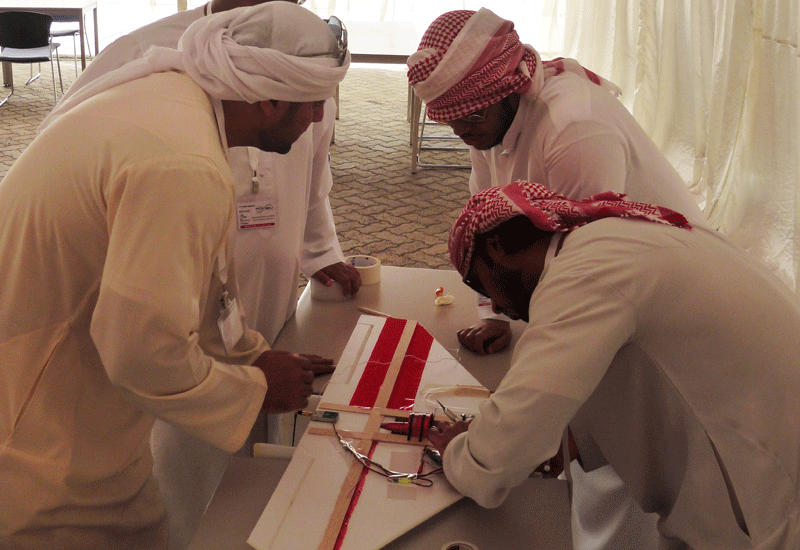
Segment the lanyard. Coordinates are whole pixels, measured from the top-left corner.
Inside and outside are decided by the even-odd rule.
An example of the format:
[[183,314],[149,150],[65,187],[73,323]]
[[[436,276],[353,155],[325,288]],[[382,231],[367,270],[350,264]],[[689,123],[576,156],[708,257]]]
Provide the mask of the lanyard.
[[258,194],[259,190],[258,172],[259,162],[259,150],[254,147],[248,147],[248,153],[249,157],[250,167],[252,171],[251,190],[253,195]]

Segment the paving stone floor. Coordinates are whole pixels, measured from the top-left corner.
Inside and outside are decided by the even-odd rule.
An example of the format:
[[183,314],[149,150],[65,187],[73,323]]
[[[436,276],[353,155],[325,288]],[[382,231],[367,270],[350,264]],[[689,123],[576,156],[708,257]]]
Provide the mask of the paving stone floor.
[[[368,254],[378,257],[386,265],[450,269],[446,241],[449,229],[468,197],[468,170],[451,168],[424,168],[411,175],[410,135],[407,117],[407,85],[404,71],[357,65],[351,69],[340,87],[340,116],[336,129],[336,139],[330,150],[334,187],[330,197],[341,245],[345,254]],[[34,137],[39,123],[54,105],[50,67],[42,63],[42,76],[28,86],[24,84],[30,74],[26,65],[14,65],[15,94],[0,110],[0,179],[4,176],[14,161]],[[434,163],[467,163],[468,158],[465,152],[425,152],[424,161]],[[61,59],[65,90],[75,78],[75,69],[71,58]],[[4,98],[10,89],[4,88],[0,92]],[[440,130],[433,128],[428,133]]]

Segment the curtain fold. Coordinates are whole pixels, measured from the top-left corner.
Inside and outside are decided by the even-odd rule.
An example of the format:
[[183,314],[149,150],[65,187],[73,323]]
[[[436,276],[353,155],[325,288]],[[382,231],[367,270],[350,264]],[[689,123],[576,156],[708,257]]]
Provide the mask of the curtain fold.
[[580,2],[557,0],[564,30],[562,52],[622,86],[624,103],[677,169],[707,215],[709,222],[761,260],[796,292],[800,263],[800,60],[798,56],[799,0],[597,0]]

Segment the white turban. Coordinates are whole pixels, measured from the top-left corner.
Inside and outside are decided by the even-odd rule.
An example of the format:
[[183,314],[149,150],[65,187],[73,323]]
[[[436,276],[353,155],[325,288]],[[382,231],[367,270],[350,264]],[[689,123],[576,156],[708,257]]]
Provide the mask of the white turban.
[[181,37],[177,50],[161,47],[152,47],[144,57],[131,62],[97,79],[58,105],[41,123],[40,132],[61,116],[84,101],[108,89],[155,73],[175,70],[187,73],[212,99],[254,102],[270,100],[300,102],[321,101],[332,96],[345,75],[350,63],[350,52],[340,52],[337,40],[326,23],[310,11],[290,2],[268,2],[257,6],[239,8],[201,18],[190,26]]

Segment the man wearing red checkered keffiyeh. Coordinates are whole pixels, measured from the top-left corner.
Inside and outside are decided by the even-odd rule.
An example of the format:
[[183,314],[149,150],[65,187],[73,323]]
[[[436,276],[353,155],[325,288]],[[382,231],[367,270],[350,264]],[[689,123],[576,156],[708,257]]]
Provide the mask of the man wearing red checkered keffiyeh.
[[[615,96],[620,89],[571,59],[558,59],[543,62],[534,48],[521,42],[513,23],[484,8],[476,12],[466,10],[447,12],[436,19],[424,33],[418,49],[408,60],[408,78],[416,93],[425,103],[429,118],[450,124],[454,133],[469,146],[472,168],[470,179],[471,192],[520,180],[539,182],[556,193],[577,200],[606,191],[624,193],[636,201],[663,205],[684,214],[693,223],[701,222],[702,216],[681,178]],[[483,310],[481,322],[459,332],[459,341],[468,349],[480,354],[499,352],[511,342],[508,323]]]
[[[626,200],[623,194],[604,193],[579,201],[568,200],[535,183],[517,182],[477,193],[469,202],[450,233],[450,257],[467,284],[490,297],[494,308],[525,322],[502,380],[471,422],[441,423],[428,434],[431,444],[442,454],[444,472],[452,487],[484,507],[495,508],[541,464],[557,454],[581,457],[566,469],[574,511],[583,512],[586,475],[608,468],[617,473],[635,504],[656,516],[658,526],[651,543],[659,548],[793,550],[800,548],[800,505],[796,496],[800,478],[800,437],[795,420],[800,414],[800,369],[800,308],[794,295],[777,278],[714,230],[689,224],[683,216],[669,209]],[[595,522],[618,522],[618,498],[593,507]],[[635,533],[612,548],[647,548]],[[574,547],[583,550],[607,545],[608,539],[598,538]],[[591,496],[602,497],[607,485]]]

